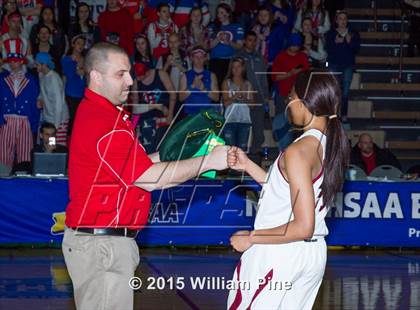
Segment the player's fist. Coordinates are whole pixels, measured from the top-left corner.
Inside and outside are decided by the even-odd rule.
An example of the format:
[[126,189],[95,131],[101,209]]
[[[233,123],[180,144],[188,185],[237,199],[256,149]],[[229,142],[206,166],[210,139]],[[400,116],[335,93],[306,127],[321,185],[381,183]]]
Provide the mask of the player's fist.
[[235,146],[232,146],[228,151],[228,164],[229,168],[240,171],[245,171],[249,161],[249,159],[245,152],[241,149]]
[[249,249],[252,245],[250,238],[251,237],[251,233],[250,231],[242,230],[243,231],[238,231],[234,234],[231,236],[230,241],[231,244],[234,249],[239,252],[243,252]]

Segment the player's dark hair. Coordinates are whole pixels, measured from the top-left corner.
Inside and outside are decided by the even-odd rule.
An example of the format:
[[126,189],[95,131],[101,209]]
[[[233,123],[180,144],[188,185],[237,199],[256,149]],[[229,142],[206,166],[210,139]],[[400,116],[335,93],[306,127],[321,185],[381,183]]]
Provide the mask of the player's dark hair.
[[326,133],[327,141],[325,153],[325,159],[323,163],[324,177],[321,187],[323,195],[323,203],[327,206],[331,205],[336,194],[341,190],[344,179],[344,172],[348,165],[350,150],[348,140],[342,126],[340,119],[337,117],[329,119],[328,116],[336,115],[340,109],[341,93],[339,84],[333,74],[327,71],[317,69],[313,69],[299,74],[296,80],[295,87],[295,92],[309,111],[316,116],[325,116],[327,119],[327,128]]

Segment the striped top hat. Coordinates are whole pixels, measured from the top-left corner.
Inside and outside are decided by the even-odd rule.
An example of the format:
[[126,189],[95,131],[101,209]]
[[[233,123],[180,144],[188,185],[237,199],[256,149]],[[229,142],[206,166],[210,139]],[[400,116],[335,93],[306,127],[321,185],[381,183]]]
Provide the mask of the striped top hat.
[[26,62],[26,58],[23,53],[23,43],[21,39],[6,39],[3,44],[6,52],[6,62]]

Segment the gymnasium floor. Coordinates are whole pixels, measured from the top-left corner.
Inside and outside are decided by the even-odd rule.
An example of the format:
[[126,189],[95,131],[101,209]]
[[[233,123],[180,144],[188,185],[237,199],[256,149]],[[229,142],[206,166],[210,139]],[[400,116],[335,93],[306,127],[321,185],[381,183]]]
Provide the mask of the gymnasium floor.
[[[319,309],[420,309],[420,252],[411,251],[337,250],[329,250],[326,274],[314,308]],[[140,249],[141,261],[137,274],[143,281],[143,287],[135,293],[135,309],[224,309],[228,290],[193,290],[188,279],[192,277],[217,277],[228,281],[239,258],[238,254],[226,249],[144,249]],[[67,275],[61,251],[48,249],[0,249],[0,309],[74,309],[71,284]],[[186,286],[183,290],[169,289],[171,277],[184,277]],[[162,290],[147,290],[145,284],[153,284],[147,277],[157,279],[155,286],[165,284],[166,288]]]

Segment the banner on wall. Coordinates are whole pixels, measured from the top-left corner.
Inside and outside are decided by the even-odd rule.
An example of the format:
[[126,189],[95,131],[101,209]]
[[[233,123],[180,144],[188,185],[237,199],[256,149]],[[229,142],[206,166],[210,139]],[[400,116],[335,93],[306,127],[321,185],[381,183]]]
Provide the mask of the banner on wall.
[[[237,230],[251,230],[257,210],[257,200],[261,187],[253,182],[198,180],[170,189],[154,192],[148,226],[139,233],[138,240],[143,245],[228,245],[230,236]],[[329,245],[355,245],[420,247],[420,184],[416,183],[349,182],[345,184],[344,191],[337,198],[336,207],[331,209],[327,221],[330,232],[327,241]],[[68,200],[67,180],[25,179],[0,179],[0,243],[6,244],[33,243],[60,243],[64,229],[65,211]]]

